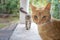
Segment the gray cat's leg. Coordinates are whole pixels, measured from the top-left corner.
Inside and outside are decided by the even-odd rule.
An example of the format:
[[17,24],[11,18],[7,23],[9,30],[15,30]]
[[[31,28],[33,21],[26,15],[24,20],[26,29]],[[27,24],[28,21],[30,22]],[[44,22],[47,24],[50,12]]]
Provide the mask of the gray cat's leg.
[[29,30],[31,27],[31,20],[29,23]]
[[28,21],[26,21],[26,30],[29,30],[28,23]]
[[28,31],[28,26],[27,25],[28,25],[26,20],[26,31],[27,29]]

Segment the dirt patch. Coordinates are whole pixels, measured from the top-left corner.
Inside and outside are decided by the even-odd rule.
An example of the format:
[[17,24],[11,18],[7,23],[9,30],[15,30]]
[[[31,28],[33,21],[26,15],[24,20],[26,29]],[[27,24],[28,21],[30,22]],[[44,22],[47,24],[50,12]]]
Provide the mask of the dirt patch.
[[9,17],[7,18],[0,18],[0,28],[2,28],[8,26],[12,23],[15,23],[19,21],[19,17]]

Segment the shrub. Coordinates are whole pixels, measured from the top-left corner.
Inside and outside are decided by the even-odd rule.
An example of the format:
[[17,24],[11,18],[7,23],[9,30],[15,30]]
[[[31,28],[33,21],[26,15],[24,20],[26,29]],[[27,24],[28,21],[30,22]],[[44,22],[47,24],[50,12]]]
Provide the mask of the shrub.
[[1,13],[6,14],[17,14],[19,11],[20,5],[19,1],[20,3],[20,0],[4,0],[4,2],[3,0],[1,4],[0,2],[0,15]]

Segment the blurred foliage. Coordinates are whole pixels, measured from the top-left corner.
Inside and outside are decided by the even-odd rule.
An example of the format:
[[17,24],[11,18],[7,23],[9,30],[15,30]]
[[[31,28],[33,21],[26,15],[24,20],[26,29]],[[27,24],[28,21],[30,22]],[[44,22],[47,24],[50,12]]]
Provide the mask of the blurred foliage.
[[[30,4],[31,3],[38,7],[42,7],[46,5],[48,2],[48,0],[30,0]],[[49,1],[50,3],[50,0]]]
[[58,0],[30,0],[30,4],[31,3],[38,7],[38,8],[43,7],[49,2],[51,3],[51,9],[50,14],[51,12],[52,17],[59,19],[60,19],[60,1]]
[[12,14],[17,14],[19,12],[20,4],[20,0],[2,0],[2,2],[0,4],[0,15],[1,13]]
[[52,3],[51,9],[51,13],[54,18],[60,19],[60,5],[59,0],[52,0],[51,4]]

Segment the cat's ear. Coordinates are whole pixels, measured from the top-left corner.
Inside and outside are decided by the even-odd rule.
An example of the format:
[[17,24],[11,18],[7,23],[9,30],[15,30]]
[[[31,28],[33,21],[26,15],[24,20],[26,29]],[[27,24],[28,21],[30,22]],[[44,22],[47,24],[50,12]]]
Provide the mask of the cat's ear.
[[49,2],[45,8],[45,10],[50,10],[51,6],[51,2],[50,4]]
[[29,5],[33,12],[34,11],[36,10],[36,7],[31,4]]

